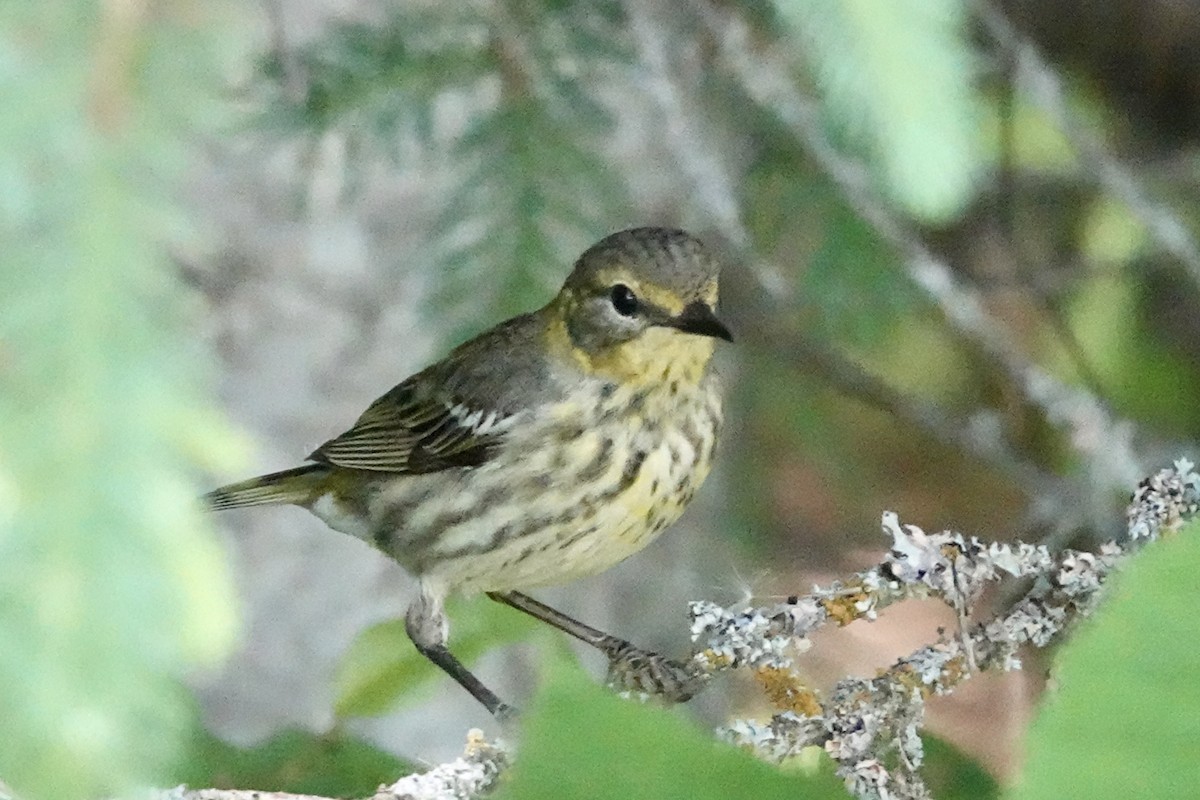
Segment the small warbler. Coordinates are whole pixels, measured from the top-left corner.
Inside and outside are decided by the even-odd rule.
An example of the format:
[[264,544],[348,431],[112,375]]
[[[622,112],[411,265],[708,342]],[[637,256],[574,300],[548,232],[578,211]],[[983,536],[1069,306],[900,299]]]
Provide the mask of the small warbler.
[[719,384],[711,366],[715,339],[733,340],[716,315],[719,265],[698,240],[681,230],[638,228],[609,235],[581,255],[558,295],[542,309],[507,320],[454,349],[446,358],[413,375],[372,403],[348,431],[318,447],[305,465],[226,486],[204,496],[212,509],[290,503],[306,508],[332,528],[368,542],[394,559],[419,580],[420,592],[406,614],[406,629],[417,648],[498,716],[511,711],[450,653],[443,601],[450,592],[484,592],[600,648],[635,673],[627,682],[686,700],[692,691],[682,667],[587,626],[520,593],[524,589],[559,583],[605,570],[646,546],[680,515],[709,471],[723,415]]

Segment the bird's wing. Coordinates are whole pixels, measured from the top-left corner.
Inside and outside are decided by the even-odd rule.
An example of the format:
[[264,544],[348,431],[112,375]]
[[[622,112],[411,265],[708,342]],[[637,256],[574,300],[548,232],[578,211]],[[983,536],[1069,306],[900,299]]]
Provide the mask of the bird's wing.
[[488,460],[512,416],[471,406],[447,393],[431,388],[425,374],[418,374],[400,384],[374,402],[348,431],[324,444],[309,456],[310,460],[356,469],[403,473],[429,473],[453,467],[474,467]]
[[324,444],[308,457],[312,460],[350,468],[401,473],[427,473],[455,467],[476,467],[488,461],[507,432],[523,414],[560,398],[562,385],[551,378],[544,347],[538,346],[546,326],[544,317],[537,313],[516,316],[455,349],[447,358],[414,375],[375,401],[348,431]]

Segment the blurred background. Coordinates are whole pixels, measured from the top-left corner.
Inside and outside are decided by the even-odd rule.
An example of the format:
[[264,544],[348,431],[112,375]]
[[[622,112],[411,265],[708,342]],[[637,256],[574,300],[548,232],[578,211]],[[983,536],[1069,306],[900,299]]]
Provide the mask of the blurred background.
[[[192,498],[219,483],[289,466],[350,424],[371,400],[469,335],[549,300],[581,250],[613,230],[647,224],[687,227],[723,255],[723,313],[738,341],[722,351],[730,420],[715,474],[679,525],[639,556],[603,575],[538,596],[592,624],[666,653],[687,654],[686,602],[703,598],[729,604],[796,594],[879,560],[881,511],[931,530],[949,527],[984,538],[1091,548],[1123,531],[1123,506],[1139,478],[1196,447],[1200,377],[1200,152],[1200,6],[1180,0],[1059,1],[691,0],[437,2],[356,0],[275,0],[238,4],[160,0],[58,1],[0,9],[0,434],[0,636],[0,678],[13,687],[11,719],[54,737],[80,774],[45,779],[29,763],[34,743],[0,752],[0,770],[15,787],[110,788],[184,760],[172,780],[363,794],[410,763],[446,760],[461,751],[465,729],[496,727],[463,691],[422,664],[398,624],[413,586],[397,566],[297,509],[254,509],[205,519]],[[929,728],[1002,781],[1013,776],[1046,670],[1032,653],[1024,672],[976,679],[934,706]],[[536,689],[541,659],[566,645],[503,609],[472,601],[452,609],[453,643],[505,697],[523,704]],[[884,666],[955,624],[947,609],[910,602],[867,624],[822,633],[798,664],[817,687]],[[691,709],[707,723],[768,711],[756,688],[728,679]],[[348,764],[359,784],[319,783]],[[148,709],[168,707],[171,720],[147,724]],[[602,660],[579,652],[584,667],[602,676]]]

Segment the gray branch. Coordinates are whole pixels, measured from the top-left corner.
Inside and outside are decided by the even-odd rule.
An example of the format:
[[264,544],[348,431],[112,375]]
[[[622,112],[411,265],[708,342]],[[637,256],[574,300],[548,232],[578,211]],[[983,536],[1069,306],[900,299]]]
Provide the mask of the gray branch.
[[[495,786],[499,777],[510,761],[507,748],[501,744],[488,742],[480,730],[472,729],[467,733],[467,744],[463,755],[453,761],[433,767],[427,771],[404,776],[393,784],[380,787],[368,800],[467,800],[487,795]],[[182,785],[173,789],[151,792],[146,800],[333,800],[317,796],[252,790],[191,789]]]
[[[949,694],[958,684],[981,670],[1013,670],[1021,667],[1016,651],[1022,644],[1041,648],[1060,638],[1075,619],[1091,614],[1100,602],[1107,577],[1133,552],[1166,532],[1175,531],[1200,511],[1200,477],[1185,458],[1169,468],[1141,482],[1127,510],[1127,539],[1102,545],[1096,553],[1067,550],[1055,554],[1043,545],[988,543],[950,531],[930,535],[915,525],[902,525],[893,512],[883,514],[883,532],[893,540],[890,553],[879,565],[832,586],[768,607],[736,611],[705,602],[692,603],[692,633],[701,648],[695,657],[696,669],[708,672],[740,668],[756,670],[776,691],[782,682],[793,707],[765,721],[737,720],[719,732],[728,741],[751,748],[769,760],[780,760],[807,746],[821,746],[833,759],[852,793],[865,800],[914,800],[929,797],[918,770],[924,758],[919,733],[927,696]],[[910,597],[938,597],[959,612],[959,629],[901,659],[874,679],[844,678],[824,700],[803,686],[792,670],[792,654],[807,647],[810,633],[831,622],[842,625],[857,619],[873,620],[880,608]],[[988,622],[968,626],[967,613],[987,585],[1006,578],[1032,578],[1033,585],[1019,602]]]

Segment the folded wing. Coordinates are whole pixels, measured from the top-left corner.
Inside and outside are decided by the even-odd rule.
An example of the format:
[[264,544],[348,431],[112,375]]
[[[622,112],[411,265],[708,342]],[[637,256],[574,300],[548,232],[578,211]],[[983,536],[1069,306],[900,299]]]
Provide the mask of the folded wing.
[[375,401],[360,417],[352,428],[321,446],[309,456],[309,460],[350,468],[401,473],[427,473],[455,467],[476,467],[486,462],[499,442],[510,418],[495,411],[473,408],[460,400],[424,387],[420,373],[399,385]]

